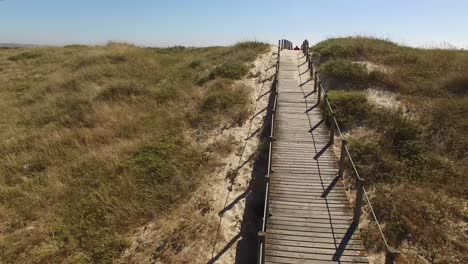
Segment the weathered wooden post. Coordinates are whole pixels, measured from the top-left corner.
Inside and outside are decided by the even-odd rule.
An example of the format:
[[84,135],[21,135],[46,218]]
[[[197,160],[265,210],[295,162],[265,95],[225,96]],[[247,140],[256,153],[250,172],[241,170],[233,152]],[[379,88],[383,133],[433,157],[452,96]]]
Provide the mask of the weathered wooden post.
[[307,61],[308,60],[309,50],[309,43],[307,39],[305,41],[304,39],[304,44],[306,51],[306,53],[305,53],[307,57]]
[[399,254],[399,251],[391,247],[387,247],[386,250],[385,260],[385,264],[394,264],[396,259]]
[[341,151],[339,165],[339,170],[338,175],[340,179],[344,179],[343,178],[344,169],[346,157],[346,150],[347,140],[342,140]]
[[361,210],[363,199],[364,190],[364,186],[363,185],[365,180],[356,176],[356,189],[357,189],[355,205],[354,209],[353,226],[354,224],[357,228],[358,227],[361,215]]
[[[329,144],[332,145],[333,145],[334,141],[334,138],[336,126],[334,119],[335,117],[335,113],[333,112],[331,112],[331,126],[330,135]],[[325,97],[326,99],[327,101],[327,97]]]
[[316,71],[314,73],[314,89],[313,91],[314,93],[317,92],[318,82],[318,75]]
[[321,87],[320,83],[321,85],[320,80],[317,85],[318,93],[317,104],[320,104],[321,100],[321,91],[322,91]]
[[258,256],[257,258],[258,262],[256,263],[260,264],[263,264],[264,262],[264,250],[263,250],[265,238],[265,232],[261,231],[260,230],[257,234],[258,240]]

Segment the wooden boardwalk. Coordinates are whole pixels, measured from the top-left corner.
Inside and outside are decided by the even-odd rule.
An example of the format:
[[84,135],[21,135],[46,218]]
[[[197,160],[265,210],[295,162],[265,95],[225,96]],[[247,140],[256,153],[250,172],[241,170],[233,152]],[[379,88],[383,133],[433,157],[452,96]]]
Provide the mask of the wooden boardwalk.
[[[323,118],[320,107],[315,107],[307,113],[304,112],[315,105],[317,101],[317,95],[313,94],[304,100],[304,96],[313,90],[313,80],[308,81],[310,74],[301,51],[283,50],[280,57],[278,96],[275,121],[275,140],[272,149],[272,174],[270,180],[269,217],[267,222],[265,240],[265,263],[369,263],[358,233],[351,224],[353,215],[353,211],[347,199],[341,181],[337,180],[338,169],[336,161],[329,149],[324,150],[329,141],[329,131],[323,122],[317,126]],[[313,158],[319,153],[318,159]],[[312,133],[308,132],[313,128]]]

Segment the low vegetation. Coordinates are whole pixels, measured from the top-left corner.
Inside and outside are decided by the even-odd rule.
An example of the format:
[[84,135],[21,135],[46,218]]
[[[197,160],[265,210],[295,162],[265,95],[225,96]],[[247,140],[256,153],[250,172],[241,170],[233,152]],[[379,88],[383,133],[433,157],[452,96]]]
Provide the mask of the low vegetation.
[[144,48],[114,42],[100,48],[76,45],[63,47],[11,48],[0,49],[0,192],[0,263],[109,263],[114,261],[129,244],[129,231],[151,220],[163,217],[190,195],[212,170],[219,156],[226,155],[226,148],[221,149],[206,143],[207,137],[217,129],[241,125],[251,112],[249,87],[236,81],[244,77],[250,69],[249,63],[259,54],[268,51],[268,45],[254,42],[246,42],[230,47],[196,48],[175,47],[166,49]]
[[[312,47],[314,59],[320,64],[319,71],[330,89],[329,97],[340,124],[348,136],[350,151],[361,175],[372,192],[372,198],[378,218],[383,224],[385,234],[391,243],[404,251],[399,260],[403,263],[465,263],[468,258],[468,237],[466,231],[468,216],[466,208],[468,189],[466,182],[468,138],[468,52],[460,50],[422,49],[401,46],[386,40],[358,37],[328,39]],[[369,225],[363,232],[368,249],[378,249],[382,247],[378,233],[374,225]],[[376,90],[386,92],[377,100],[368,94]]]

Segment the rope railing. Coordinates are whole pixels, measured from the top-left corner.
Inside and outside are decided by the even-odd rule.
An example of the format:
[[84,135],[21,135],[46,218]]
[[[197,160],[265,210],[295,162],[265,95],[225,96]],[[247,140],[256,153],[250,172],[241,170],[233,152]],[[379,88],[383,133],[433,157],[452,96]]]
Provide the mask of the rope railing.
[[279,70],[281,49],[288,49],[292,46],[292,42],[282,39],[284,40],[279,40],[278,46],[276,67],[276,71],[273,82],[271,90],[272,90],[271,96],[273,96],[272,102],[270,121],[270,129],[269,140],[268,157],[267,174],[265,177],[266,181],[265,192],[265,197],[263,215],[263,219],[262,228],[260,232],[258,232],[259,244],[258,253],[258,257],[257,259],[259,264],[263,264],[265,261],[265,237],[268,218],[269,214],[270,182],[270,177],[272,173],[272,150],[275,132],[275,114],[277,105],[278,95]]
[[306,97],[317,92],[317,104],[321,103],[321,98],[323,93],[323,100],[326,105],[325,109],[329,114],[331,128],[330,131],[330,144],[334,144],[335,130],[337,131],[341,140],[341,153],[339,163],[339,170],[338,175],[340,179],[343,179],[344,170],[346,165],[346,159],[348,160],[356,182],[356,197],[354,209],[354,214],[352,224],[358,227],[362,211],[362,204],[364,196],[373,218],[377,226],[386,250],[385,259],[385,264],[393,264],[399,252],[388,244],[388,242],[384,234],[380,223],[376,215],[369,197],[368,192],[364,186],[365,179],[360,176],[349,150],[346,140],[343,135],[328,97],[327,91],[325,90],[319,77],[318,72],[312,61],[312,56],[310,53],[309,41],[305,40],[302,45],[301,48],[308,64],[308,70],[310,70],[310,76],[314,78],[314,91],[304,97]]

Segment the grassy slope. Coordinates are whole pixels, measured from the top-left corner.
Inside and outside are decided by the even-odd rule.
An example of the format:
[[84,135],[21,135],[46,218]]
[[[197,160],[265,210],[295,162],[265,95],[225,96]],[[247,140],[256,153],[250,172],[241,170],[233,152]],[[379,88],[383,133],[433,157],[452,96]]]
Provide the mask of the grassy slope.
[[244,77],[249,70],[248,63],[269,47],[265,44],[242,43],[235,46],[193,49],[179,47],[167,49],[140,48],[124,44],[112,43],[104,47],[69,46],[62,48],[30,48],[0,49],[0,197],[0,263],[65,263],[111,262],[128,244],[127,231],[155,217],[161,217],[190,194],[212,169],[217,157],[231,148],[227,142],[214,142],[215,147],[204,145],[204,137],[215,129],[243,124],[250,112],[249,88],[233,81]]
[[[350,134],[350,149],[360,172],[374,191],[373,198],[378,217],[385,223],[385,234],[394,245],[400,246],[405,242],[415,250],[415,254],[408,254],[403,258],[410,262],[417,261],[416,255],[432,262],[451,263],[461,263],[467,260],[468,240],[462,223],[466,223],[468,216],[466,210],[468,187],[466,183],[468,136],[468,52],[459,50],[423,49],[404,47],[385,40],[356,37],[325,40],[313,47],[315,60],[319,62],[321,75],[331,84],[330,98],[342,125]],[[370,87],[391,91],[402,104],[401,109],[379,107],[369,101],[363,90]],[[377,247],[378,235],[372,226],[365,230],[366,242],[369,248]],[[370,69],[356,61],[365,61],[377,66]]]

